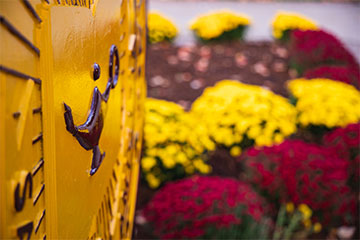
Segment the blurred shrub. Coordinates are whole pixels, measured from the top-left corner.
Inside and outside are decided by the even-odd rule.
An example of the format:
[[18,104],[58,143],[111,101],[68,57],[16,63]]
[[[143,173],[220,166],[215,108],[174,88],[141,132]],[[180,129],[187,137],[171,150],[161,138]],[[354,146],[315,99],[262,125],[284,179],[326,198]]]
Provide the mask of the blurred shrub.
[[360,88],[360,72],[358,68],[351,67],[345,66],[319,66],[319,67],[312,69],[307,70],[304,74],[304,78],[310,79],[315,78],[326,78],[339,81],[342,82],[356,86],[358,88]]
[[277,218],[275,229],[273,236],[273,240],[277,240],[282,239],[286,240],[291,239],[308,239],[307,237],[313,233],[318,233],[322,230],[322,225],[318,222],[311,222],[312,210],[305,204],[299,204],[296,209],[294,203],[289,202],[282,205],[279,211]]
[[189,114],[184,112],[181,106],[171,102],[148,98],[145,103],[145,120],[143,157],[141,161],[142,172],[144,177],[151,188],[157,188],[162,183],[171,180],[182,178],[187,175],[195,172],[208,173],[211,171],[211,167],[204,163],[203,159],[206,152],[215,148],[214,143],[209,140],[207,130],[198,125],[198,121]]
[[277,39],[286,40],[289,38],[290,31],[293,30],[297,29],[304,30],[317,30],[318,28],[315,22],[308,18],[302,15],[296,13],[286,12],[278,12],[272,21],[272,29],[273,37]]
[[277,146],[265,147],[260,149],[250,148],[239,160],[244,168],[244,177],[277,207],[282,203],[291,201],[297,205],[302,203],[307,204],[310,208],[314,210],[314,221],[319,221],[329,227],[340,224],[344,221],[350,222],[355,220],[356,216],[356,198],[351,193],[350,189],[346,183],[349,177],[347,171],[349,165],[347,160],[339,158],[326,148],[300,141],[290,141],[288,140]]
[[306,70],[321,65],[343,65],[358,69],[358,65],[354,57],[344,46],[336,37],[322,30],[316,31],[306,31],[294,30],[291,35],[290,47],[291,59],[291,65],[295,68],[301,73]]
[[303,79],[296,79],[289,82],[288,87],[294,98],[295,106],[298,112],[298,120],[301,126],[305,127],[312,126],[331,128],[339,126],[345,126],[351,123],[357,123],[360,119],[360,92],[350,85],[341,82],[328,79],[313,79],[309,80]]
[[191,23],[190,29],[194,31],[195,35],[200,39],[204,41],[214,40],[235,39],[243,39],[244,32],[246,27],[251,23],[248,17],[242,14],[238,14],[227,10],[223,10],[215,12],[206,14],[200,16]]
[[267,235],[267,229],[269,226],[269,222],[264,222],[263,217],[267,207],[263,201],[249,186],[244,183],[231,178],[209,177],[203,177],[195,176],[190,178],[167,184],[156,193],[153,198],[144,209],[144,215],[149,223],[152,227],[154,235],[159,238],[172,239],[187,238],[214,239],[265,239]]
[[223,80],[212,87],[208,87],[198,99],[193,104],[191,111],[198,120],[198,124],[202,124],[209,130],[210,138],[217,144],[230,149],[230,153],[234,156],[240,155],[242,150],[247,147],[255,145],[258,146],[270,145],[282,142],[286,136],[288,136],[296,131],[296,110],[286,99],[267,90],[258,86],[243,84],[235,81],[227,80]]
[[178,32],[177,28],[169,19],[165,17],[161,14],[156,12],[150,12],[148,15],[148,40],[150,43],[154,43],[166,41],[171,41],[176,37]]
[[356,194],[359,190],[360,168],[360,123],[351,124],[343,128],[338,128],[329,133],[324,136],[323,141],[323,145],[327,147],[334,152],[333,154],[341,158],[348,159],[350,165],[348,169],[349,178],[348,183]]

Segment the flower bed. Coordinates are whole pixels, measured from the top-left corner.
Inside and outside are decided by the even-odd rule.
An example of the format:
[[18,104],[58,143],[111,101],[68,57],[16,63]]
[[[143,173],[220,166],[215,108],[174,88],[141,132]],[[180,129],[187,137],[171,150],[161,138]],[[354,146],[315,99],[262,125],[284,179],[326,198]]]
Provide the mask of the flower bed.
[[296,112],[293,106],[284,98],[258,86],[244,84],[234,81],[228,80],[224,80],[211,87],[207,88],[203,93],[193,104],[191,111],[196,117],[209,131],[210,137],[215,143],[230,149],[230,153],[235,156],[240,154],[243,149],[250,146],[267,146],[282,142],[286,136],[288,136],[296,131]]
[[[144,157],[141,162],[143,177],[154,189],[171,180],[180,179],[197,172],[205,174],[212,170],[211,175],[239,177],[240,182],[219,177],[193,177],[168,183],[157,192],[144,211],[138,211],[139,215],[144,216],[148,224],[138,223],[151,231],[154,238],[240,238],[305,239],[310,238],[322,239],[333,233],[333,228],[345,225],[358,226],[360,162],[359,140],[360,126],[360,92],[350,85],[359,86],[359,67],[354,58],[335,37],[317,28],[313,21],[297,20],[303,16],[288,16],[278,21],[277,36],[283,40],[291,34],[292,40],[285,46],[278,40],[268,52],[261,50],[256,54],[249,51],[249,44],[232,41],[240,46],[231,48],[218,43],[176,49],[169,45],[157,45],[157,59],[163,58],[167,65],[157,66],[155,76],[160,75],[169,82],[163,86],[149,86],[150,95],[178,102],[187,107],[200,94],[203,87],[210,85],[227,74],[236,78],[238,69],[235,64],[242,68],[239,78],[251,83],[262,84],[286,96],[286,92],[277,90],[285,83],[274,72],[283,71],[286,80],[292,71],[287,72],[288,54],[286,47],[290,47],[291,63],[305,79],[290,80],[288,87],[292,96],[286,99],[260,87],[226,80],[204,90],[203,94],[194,102],[190,113],[184,112],[177,104],[154,100],[147,110],[148,116],[145,131]],[[210,33],[219,32],[218,25],[205,23],[205,16],[201,28],[207,32],[203,41],[220,40],[233,29],[212,37]],[[209,61],[208,68],[202,72],[193,67],[200,58],[205,58]],[[259,227],[268,216],[277,221],[274,228],[267,229]],[[263,74],[250,66],[261,63],[270,74]],[[210,161],[204,161],[209,152],[219,147],[215,153],[209,155]],[[234,67],[225,64],[230,56]],[[159,69],[170,69],[163,76]],[[256,195],[255,189],[267,202]],[[248,209],[258,209],[256,214]],[[187,91],[185,96],[180,95],[182,91]],[[236,156],[242,155],[237,159],[230,156]],[[315,142],[322,145],[309,144]],[[144,199],[140,193],[140,201]],[[185,58],[183,52],[188,54]]]
[[291,39],[290,47],[291,57],[291,65],[301,73],[308,69],[313,68],[317,66],[324,65],[333,65],[348,66],[352,68],[358,69],[359,67],[354,57],[335,36],[322,30],[317,31],[313,31],[309,30],[307,31],[296,30],[292,32]]
[[336,127],[341,126],[343,127],[351,123],[357,123],[360,119],[360,92],[350,85],[340,82],[327,79],[313,79],[309,80],[303,79],[296,79],[289,82],[288,87],[294,98],[295,106],[298,112],[298,121],[302,127],[314,126],[325,127],[330,129]]
[[359,90],[360,84],[360,70],[357,68],[345,66],[319,66],[319,67],[307,70],[304,74],[304,78],[310,79],[317,78],[325,78],[339,81],[345,83],[350,84],[356,86]]
[[333,153],[335,155],[341,158],[347,159],[349,162],[348,172],[349,176],[348,185],[352,187],[354,193],[359,192],[360,167],[360,149],[359,151],[360,143],[360,123],[355,124],[351,124],[343,128],[338,128],[329,133],[324,136],[323,141],[324,146],[328,147]]
[[150,43],[154,43],[166,41],[171,41],[176,37],[178,32],[177,28],[171,20],[170,20],[161,14],[157,12],[150,12],[148,15],[148,40]]
[[288,40],[290,32],[297,29],[304,30],[317,30],[318,28],[315,22],[300,14],[288,12],[280,12],[275,15],[275,16],[272,22],[272,28],[273,32],[272,32],[274,39]]
[[174,103],[161,100],[151,99],[147,99],[145,103],[145,121],[143,158],[141,164],[143,176],[146,180],[150,187],[155,188],[159,187],[161,183],[171,180],[182,178],[189,174],[193,174],[194,172],[209,173],[211,169],[203,160],[203,155],[206,151],[214,149],[215,145],[208,139],[206,130],[197,124],[197,121],[188,114],[178,105]]
[[250,23],[250,19],[246,15],[242,14],[238,14],[228,10],[223,10],[215,12],[206,14],[200,16],[191,23],[190,28],[200,40],[205,41],[213,40],[234,39],[243,39],[245,29]]
[[312,234],[321,232],[322,226],[319,222],[315,222],[311,221],[312,213],[311,208],[305,204],[299,204],[296,209],[294,203],[290,202],[282,205],[277,216],[276,224],[273,236],[273,240],[286,239],[284,240],[291,239],[307,239],[308,236]]
[[266,237],[268,224],[266,224],[262,221],[266,208],[262,198],[257,195],[248,185],[235,179],[215,177],[203,177],[196,176],[168,184],[157,192],[144,210],[144,215],[147,221],[152,227],[154,235],[159,238],[173,239],[186,238],[210,238],[212,239],[223,238],[242,239],[240,238],[262,239]]
[[349,177],[347,172],[348,168],[348,161],[344,159],[339,158],[326,148],[300,141],[292,141],[288,140],[278,146],[268,147],[257,149],[253,148],[248,150],[245,155],[238,159],[244,168],[244,177],[268,199],[277,207],[281,203],[290,201],[299,204],[303,203],[308,205],[314,212],[315,220],[320,221],[325,224],[338,223],[339,219],[350,222],[355,220],[355,206],[356,198],[350,194],[350,189],[346,184]]

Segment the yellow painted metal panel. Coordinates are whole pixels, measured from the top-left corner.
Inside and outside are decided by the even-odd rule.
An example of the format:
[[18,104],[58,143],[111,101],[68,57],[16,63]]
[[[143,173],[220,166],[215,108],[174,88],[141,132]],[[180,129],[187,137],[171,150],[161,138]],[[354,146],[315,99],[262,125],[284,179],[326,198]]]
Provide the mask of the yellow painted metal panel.
[[69,1],[0,1],[1,26],[0,110],[0,158],[1,207],[0,238],[86,238],[131,238],[139,169],[143,121],[143,104],[145,96],[145,78],[144,71],[145,55],[146,9],[145,2],[111,0]]

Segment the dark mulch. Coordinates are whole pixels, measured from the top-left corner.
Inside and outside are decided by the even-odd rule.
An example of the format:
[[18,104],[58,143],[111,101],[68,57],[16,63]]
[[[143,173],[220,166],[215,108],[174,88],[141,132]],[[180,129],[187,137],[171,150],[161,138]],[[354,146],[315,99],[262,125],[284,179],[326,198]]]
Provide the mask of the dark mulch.
[[287,97],[287,94],[285,82],[290,79],[288,65],[288,51],[285,46],[272,42],[251,42],[247,43],[235,41],[237,42],[228,42],[221,44],[197,45],[186,47],[175,47],[167,43],[148,46],[148,55],[146,73],[148,88],[148,96],[152,97],[176,102],[188,109],[190,108],[191,104],[203,91],[208,86],[212,86],[218,81],[225,79],[232,79],[251,84],[259,85],[272,90],[277,93]]

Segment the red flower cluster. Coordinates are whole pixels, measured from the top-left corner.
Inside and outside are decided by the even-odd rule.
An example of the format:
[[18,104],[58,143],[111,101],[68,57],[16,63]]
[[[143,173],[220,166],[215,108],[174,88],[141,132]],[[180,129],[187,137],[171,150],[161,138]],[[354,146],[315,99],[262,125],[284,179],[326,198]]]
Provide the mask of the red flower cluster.
[[322,30],[318,31],[313,31],[309,30],[305,31],[297,30],[293,30],[291,36],[290,49],[292,57],[292,61],[302,70],[305,70],[317,66],[326,64],[335,65],[345,65],[350,66],[354,68],[359,68],[358,64],[353,56],[343,45],[336,37]]
[[360,124],[358,123],[356,124],[351,124],[344,128],[338,128],[329,133],[324,136],[323,140],[323,144],[328,147],[331,152],[335,155],[339,157],[344,158],[348,160],[350,165],[348,169],[349,179],[349,183],[352,187],[355,193],[359,191],[360,167]]
[[[244,216],[248,216],[255,222],[260,221],[265,211],[263,201],[249,186],[234,179],[217,177],[194,176],[193,177],[169,183],[157,192],[145,208],[143,213],[148,222],[150,222],[154,228],[154,233],[157,237],[164,238],[197,238],[203,236],[209,228],[215,229],[228,228],[233,225],[243,225],[245,220]],[[241,215],[236,214],[240,208]]]
[[354,199],[349,200],[345,200],[344,197],[349,195],[350,189],[346,184],[348,177],[347,170],[348,166],[348,162],[336,156],[326,148],[296,140],[292,141],[288,140],[277,146],[267,147],[260,149],[251,148],[240,158],[240,162],[243,164],[245,177],[250,182],[269,198],[275,204],[291,201],[297,204],[304,203],[314,210],[315,220],[327,224],[333,223],[338,224],[338,220],[347,220],[350,213],[356,208]]
[[310,79],[315,78],[326,78],[339,81],[356,86],[358,88],[360,88],[360,70],[357,68],[345,66],[321,66],[316,68],[307,70],[304,74],[304,78]]

